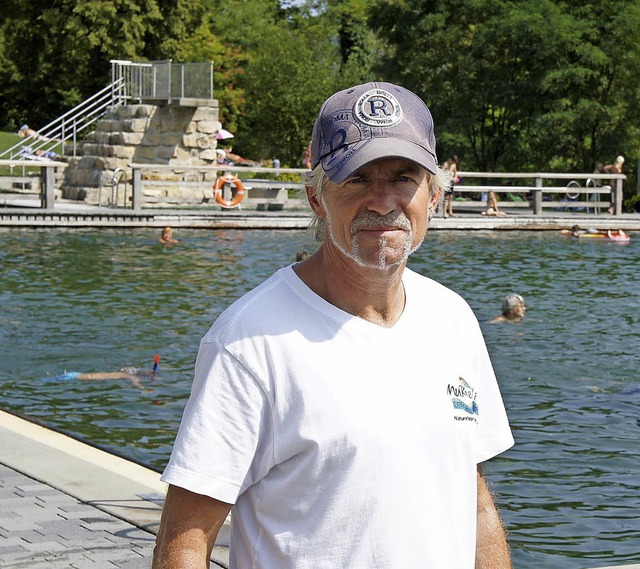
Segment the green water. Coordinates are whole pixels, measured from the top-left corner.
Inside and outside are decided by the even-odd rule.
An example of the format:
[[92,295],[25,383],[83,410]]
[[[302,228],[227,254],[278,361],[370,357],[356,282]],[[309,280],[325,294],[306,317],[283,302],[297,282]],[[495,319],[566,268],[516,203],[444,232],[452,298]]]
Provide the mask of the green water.
[[[524,323],[483,325],[516,438],[516,446],[486,467],[509,530],[515,569],[579,569],[640,561],[640,419],[639,326],[640,292],[634,279],[640,262],[640,235],[628,245],[574,242],[552,233],[431,232],[410,266],[464,294],[483,323],[498,313],[502,296],[511,290],[523,294],[530,309]],[[35,418],[160,470],[167,459],[188,392],[199,339],[218,314],[230,302],[294,258],[297,249],[315,247],[304,231],[231,231],[179,230],[180,244],[170,249],[157,244],[157,230],[43,231],[13,229],[0,231],[0,407]],[[153,392],[140,391],[125,380],[42,382],[65,371],[114,371],[126,366],[151,369],[155,353],[161,357],[158,377],[144,382]]]

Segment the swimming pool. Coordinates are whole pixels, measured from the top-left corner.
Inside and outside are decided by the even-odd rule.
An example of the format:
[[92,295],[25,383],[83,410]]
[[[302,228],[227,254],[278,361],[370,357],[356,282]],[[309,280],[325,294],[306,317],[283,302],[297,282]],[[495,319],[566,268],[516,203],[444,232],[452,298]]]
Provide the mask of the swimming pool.
[[[503,295],[514,290],[524,296],[530,310],[522,323],[483,325],[515,435],[517,446],[486,466],[510,534],[515,568],[574,569],[639,561],[640,458],[639,291],[634,279],[640,262],[640,237],[635,236],[629,245],[578,242],[547,232],[435,232],[429,235],[409,265],[465,295],[483,323],[498,313]],[[156,230],[11,230],[0,230],[0,407],[32,417],[159,469],[167,459],[188,392],[199,339],[222,309],[279,267],[292,262],[298,249],[315,247],[306,231],[180,230],[176,236],[181,242],[170,249],[158,245]],[[42,379],[69,371],[113,371],[128,366],[151,369],[155,355],[160,354],[159,375],[145,382],[154,392],[140,391],[126,381],[66,382],[43,383]]]

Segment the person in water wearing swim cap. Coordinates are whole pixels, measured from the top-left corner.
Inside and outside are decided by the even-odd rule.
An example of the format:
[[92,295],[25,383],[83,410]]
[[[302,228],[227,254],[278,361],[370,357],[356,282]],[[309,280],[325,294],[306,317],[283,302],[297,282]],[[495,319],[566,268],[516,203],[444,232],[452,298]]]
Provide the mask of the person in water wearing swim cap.
[[524,299],[521,295],[514,293],[509,293],[504,297],[502,304],[502,313],[490,320],[489,323],[494,323],[506,321],[519,321],[525,316],[526,308]]

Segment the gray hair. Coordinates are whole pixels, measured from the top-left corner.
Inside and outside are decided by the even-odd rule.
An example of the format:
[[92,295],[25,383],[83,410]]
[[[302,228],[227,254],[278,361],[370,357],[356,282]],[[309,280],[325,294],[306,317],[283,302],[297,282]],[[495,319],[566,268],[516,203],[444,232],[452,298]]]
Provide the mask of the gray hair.
[[502,303],[502,310],[503,316],[511,312],[519,305],[525,301],[522,296],[518,294],[514,293],[508,293],[505,297]]
[[[321,202],[325,188],[330,181],[320,163],[313,170],[306,172],[304,180],[304,186],[311,189],[314,196]],[[449,186],[451,180],[451,176],[449,172],[438,167],[435,175],[429,175],[429,190],[431,194],[442,191]],[[325,230],[325,220],[312,211],[312,219],[310,223],[309,228],[314,234],[316,241],[320,242],[324,240]],[[430,219],[432,212],[429,212]]]

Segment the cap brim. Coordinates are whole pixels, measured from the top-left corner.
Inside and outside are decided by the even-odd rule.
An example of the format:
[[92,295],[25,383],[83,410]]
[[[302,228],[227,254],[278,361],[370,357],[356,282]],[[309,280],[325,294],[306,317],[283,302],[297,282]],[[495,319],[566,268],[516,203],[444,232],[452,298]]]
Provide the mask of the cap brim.
[[342,167],[330,172],[325,170],[330,180],[336,184],[340,184],[353,175],[356,171],[370,163],[380,159],[391,158],[407,159],[423,167],[432,174],[437,174],[437,165],[435,157],[423,147],[412,142],[401,139],[387,138],[375,138],[369,140],[346,161],[342,165]]

